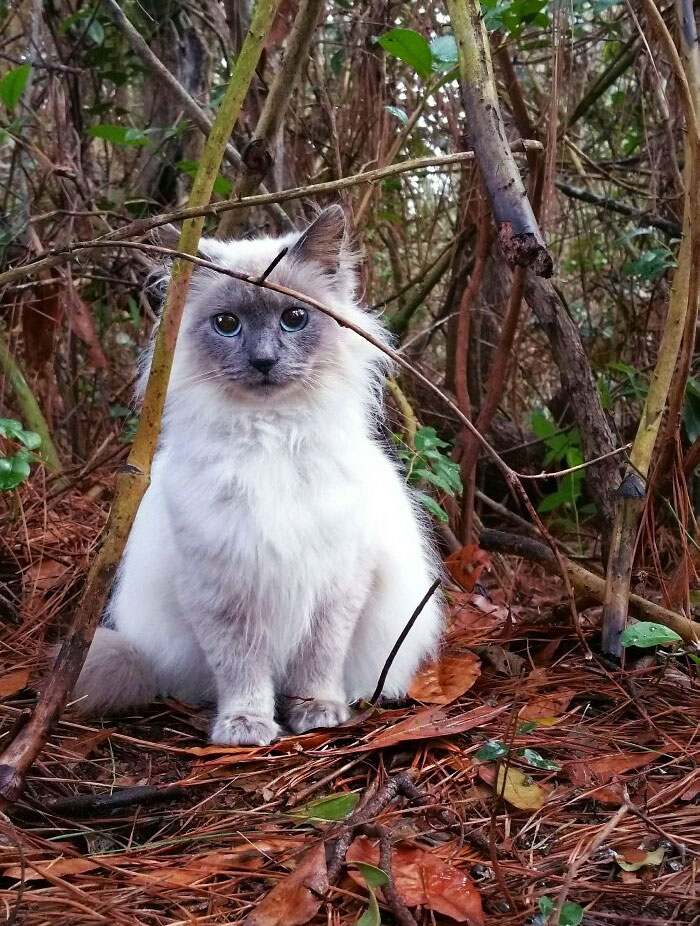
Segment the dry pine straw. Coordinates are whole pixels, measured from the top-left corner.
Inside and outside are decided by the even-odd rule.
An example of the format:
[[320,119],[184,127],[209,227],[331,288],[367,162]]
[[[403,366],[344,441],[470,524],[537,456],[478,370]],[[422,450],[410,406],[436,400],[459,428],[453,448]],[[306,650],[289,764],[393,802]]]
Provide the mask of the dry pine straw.
[[[291,817],[289,812],[323,795],[372,791],[397,771],[412,768],[422,789],[459,817],[461,825],[446,826],[439,816],[403,801],[390,804],[378,817],[397,843],[423,848],[474,879],[488,924],[528,923],[540,895],[556,899],[565,884],[568,900],[587,906],[587,924],[688,924],[700,922],[697,885],[700,866],[700,772],[697,767],[698,682],[689,663],[684,673],[654,665],[623,676],[585,659],[565,619],[552,616],[560,592],[556,580],[513,560],[508,588],[499,587],[484,573],[492,600],[456,594],[442,677],[423,680],[416,693],[432,703],[405,702],[347,728],[290,737],[267,749],[218,751],[206,746],[207,714],[170,701],[120,721],[85,722],[68,712],[32,772],[25,798],[0,825],[0,898],[10,921],[25,924],[210,924],[242,922],[269,890],[287,878],[302,850],[331,835],[338,826]],[[55,638],[75,602],[105,514],[100,495],[110,475],[97,472],[90,475],[90,492],[83,486],[66,491],[25,487],[20,508],[7,515],[0,531],[0,620],[3,629],[0,668],[0,743],[7,738],[21,711],[33,705],[31,689],[42,672],[41,647]],[[185,781],[185,790],[176,800],[71,818],[48,808],[48,801],[86,793],[107,794],[140,784],[165,785]],[[521,809],[499,798],[496,764],[476,761],[474,753],[487,739],[510,743],[514,770],[528,774],[546,799],[539,809]],[[366,906],[366,891],[344,873],[311,923],[355,924]],[[614,858],[615,851],[633,860],[665,846],[663,862],[625,874]],[[526,747],[559,764],[559,771],[529,768],[515,752]],[[455,922],[440,912],[420,907],[411,911],[420,924]],[[591,845],[617,812],[620,820],[592,852]],[[521,725],[533,717],[545,720],[531,729]],[[632,805],[619,816],[626,790]],[[278,922],[292,923],[287,911]]]

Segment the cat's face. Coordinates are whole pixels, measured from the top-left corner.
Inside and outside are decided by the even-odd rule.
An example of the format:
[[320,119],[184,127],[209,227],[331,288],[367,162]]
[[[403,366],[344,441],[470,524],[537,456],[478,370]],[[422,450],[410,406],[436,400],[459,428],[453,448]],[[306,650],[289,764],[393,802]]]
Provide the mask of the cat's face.
[[192,354],[202,375],[229,389],[266,394],[295,386],[312,386],[324,362],[332,352],[333,339],[338,327],[336,322],[317,310],[273,291],[253,286],[231,278],[221,277],[208,290],[206,296],[196,307],[196,317],[191,319],[188,332]]
[[[208,270],[195,272],[176,352],[176,378],[182,386],[208,380],[234,398],[265,402],[296,390],[313,387],[338,364],[343,331],[335,320],[302,302],[276,292]],[[351,302],[355,280],[351,260],[345,248],[345,218],[340,207],[329,207],[304,232],[281,239],[263,239],[259,241],[227,242],[203,239],[201,253],[215,263],[256,277],[264,273],[275,256],[286,250],[267,279],[330,304]]]

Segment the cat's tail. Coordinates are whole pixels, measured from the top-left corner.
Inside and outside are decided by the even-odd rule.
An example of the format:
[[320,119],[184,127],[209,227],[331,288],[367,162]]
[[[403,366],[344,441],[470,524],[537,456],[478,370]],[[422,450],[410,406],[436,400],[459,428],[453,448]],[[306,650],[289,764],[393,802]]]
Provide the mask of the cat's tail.
[[155,676],[142,652],[117,631],[100,626],[96,631],[85,662],[71,697],[71,706],[82,714],[93,716],[122,713],[133,708],[144,706],[153,701],[158,691]]

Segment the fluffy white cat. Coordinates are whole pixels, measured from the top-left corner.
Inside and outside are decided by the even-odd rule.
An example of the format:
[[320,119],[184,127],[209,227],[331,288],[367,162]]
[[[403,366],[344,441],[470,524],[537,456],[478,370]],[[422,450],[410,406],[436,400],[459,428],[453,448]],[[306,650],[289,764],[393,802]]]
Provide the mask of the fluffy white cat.
[[[103,626],[97,632],[75,690],[76,707],[86,713],[119,713],[166,694],[191,702],[216,701],[211,740],[229,744],[267,744],[280,733],[279,721],[294,732],[341,723],[349,717],[348,703],[372,693],[392,646],[439,570],[406,483],[376,436],[386,357],[356,333],[303,303],[202,268],[195,272],[177,344],[161,435],[150,484],[136,517]],[[268,279],[318,299],[381,340],[387,338],[378,320],[357,305],[355,261],[347,247],[344,213],[337,206],[324,210],[304,233],[252,241],[202,240],[201,254],[222,266],[257,275],[263,273],[284,246],[289,250]],[[441,627],[441,603],[431,599],[400,649],[386,680],[384,695],[403,696],[420,661],[434,653]]]

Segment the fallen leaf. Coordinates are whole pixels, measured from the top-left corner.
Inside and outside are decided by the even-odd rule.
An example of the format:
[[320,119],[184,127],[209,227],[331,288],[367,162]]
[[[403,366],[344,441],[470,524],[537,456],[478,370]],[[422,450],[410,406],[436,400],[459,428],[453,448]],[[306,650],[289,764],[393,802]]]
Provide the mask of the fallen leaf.
[[27,685],[31,669],[27,667],[14,670],[5,675],[0,677],[0,698],[5,697],[9,697],[24,689]]
[[[24,880],[31,881],[44,880],[43,871],[57,877],[63,877],[82,873],[100,868],[102,863],[98,858],[73,857],[58,857],[53,859],[37,859],[34,863],[40,871],[35,870],[28,860],[25,867]],[[22,876],[22,869],[20,865],[15,865],[2,870],[3,877],[19,880]]]
[[82,759],[87,758],[90,753],[104,742],[111,737],[113,731],[109,730],[98,730],[79,738],[64,740],[61,745],[68,755],[72,758]]
[[[481,926],[484,922],[480,895],[466,873],[429,851],[407,843],[398,843],[392,846],[391,859],[395,887],[402,901],[409,907],[422,906],[449,917],[458,922],[465,922],[474,926]],[[379,849],[367,837],[361,836],[353,841],[347,852],[347,862],[366,862],[376,867],[379,863]],[[362,876],[351,868],[347,871],[357,883],[364,885]]]
[[383,730],[369,742],[349,750],[353,753],[369,751],[395,745],[401,742],[455,735],[477,727],[490,721],[507,709],[507,706],[494,707],[489,705],[482,705],[463,714],[450,717],[442,708],[437,707],[424,710],[410,716],[405,720]]
[[491,565],[490,555],[473,543],[453,552],[445,561],[445,565],[449,574],[455,582],[468,592],[473,590],[482,571]]
[[646,851],[642,849],[629,848],[625,849],[620,853],[615,853],[615,858],[618,865],[626,872],[633,872],[647,866],[655,867],[661,865],[665,856],[665,848],[661,846],[652,851]]
[[301,926],[315,916],[323,901],[323,897],[329,888],[324,844],[322,842],[303,853],[295,869],[273,888],[256,906],[243,922],[245,926]]
[[497,770],[493,765],[479,765],[478,774],[481,779],[491,786],[496,794],[503,797],[510,804],[520,809],[527,810],[537,810],[543,806],[551,789],[543,785],[538,784],[528,775],[512,767],[499,766]]
[[543,787],[534,782],[530,776],[515,768],[500,766],[497,773],[495,786],[497,793],[502,795],[507,802],[520,809],[527,810],[537,810],[543,806],[548,796]]
[[28,572],[28,583],[32,592],[41,592],[46,591],[60,584],[64,579],[68,571],[68,567],[61,563],[49,558],[43,558],[36,561],[31,567]]
[[449,704],[473,686],[480,674],[480,660],[471,651],[452,655],[445,655],[437,662],[431,663],[418,673],[408,691],[409,696],[419,701],[436,704]]
[[303,806],[292,811],[290,815],[309,820],[338,821],[343,819],[353,812],[359,800],[359,794],[352,792],[340,794],[333,794],[314,800]]
[[618,753],[602,756],[595,759],[586,758],[562,763],[562,767],[574,785],[587,788],[596,785],[606,784],[626,772],[646,766],[660,756],[658,752],[651,751],[635,753]]
[[568,707],[573,697],[577,694],[576,690],[570,689],[560,689],[559,691],[548,694],[539,695],[529,700],[521,709],[518,715],[519,720],[523,721],[530,720],[546,720],[557,717],[564,713]]
[[189,859],[185,864],[160,867],[146,871],[139,870],[130,873],[140,880],[176,887],[186,887],[231,870],[243,868],[254,870],[260,869],[270,856],[292,848],[299,848],[300,840],[287,837],[271,837],[269,838],[256,838],[252,841],[243,843],[236,848],[224,850],[214,850]]

